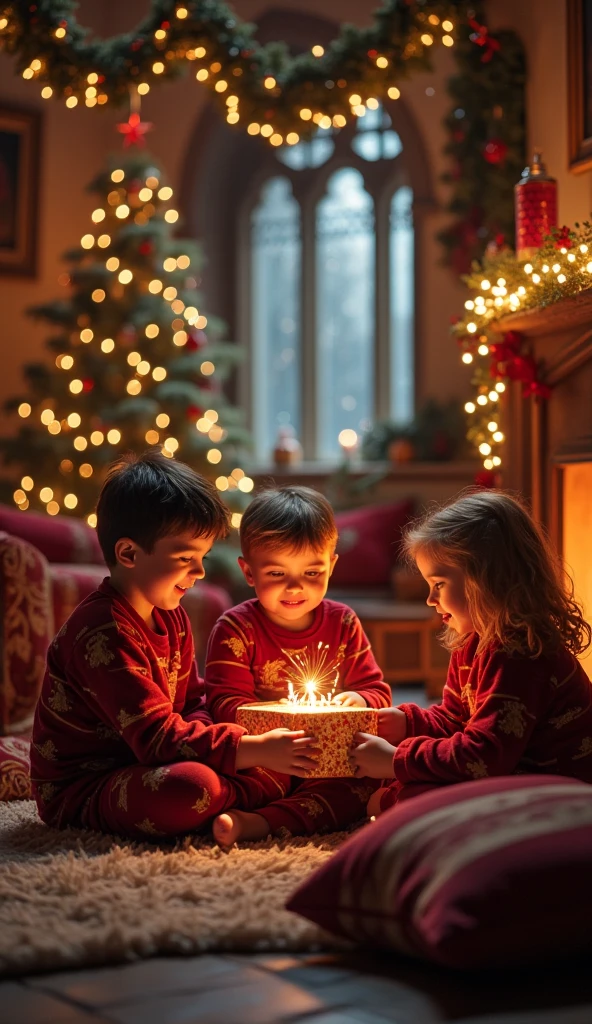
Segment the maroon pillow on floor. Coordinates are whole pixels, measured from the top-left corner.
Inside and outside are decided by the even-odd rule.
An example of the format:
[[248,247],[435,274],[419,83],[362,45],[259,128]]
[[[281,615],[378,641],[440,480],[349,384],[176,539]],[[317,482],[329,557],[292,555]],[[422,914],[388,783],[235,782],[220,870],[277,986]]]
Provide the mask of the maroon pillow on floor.
[[377,587],[390,585],[391,574],[400,550],[402,531],[413,513],[413,506],[409,500],[396,503],[364,507],[336,514],[336,522],[339,534],[337,549],[339,557],[331,578],[331,587]]
[[592,949],[592,787],[576,780],[554,776],[512,776],[461,783],[421,795],[392,809],[358,833],[293,893],[286,907],[332,932],[363,944],[385,947],[457,968],[511,966]]

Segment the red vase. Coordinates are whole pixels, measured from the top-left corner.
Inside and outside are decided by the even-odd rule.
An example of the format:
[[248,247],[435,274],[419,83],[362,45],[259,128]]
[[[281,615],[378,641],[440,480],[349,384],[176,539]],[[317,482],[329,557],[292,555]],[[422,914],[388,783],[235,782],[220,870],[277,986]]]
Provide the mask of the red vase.
[[545,239],[557,225],[557,181],[548,175],[539,152],[535,152],[531,165],[526,167],[519,182],[515,186],[516,253],[518,259],[530,259],[535,255]]

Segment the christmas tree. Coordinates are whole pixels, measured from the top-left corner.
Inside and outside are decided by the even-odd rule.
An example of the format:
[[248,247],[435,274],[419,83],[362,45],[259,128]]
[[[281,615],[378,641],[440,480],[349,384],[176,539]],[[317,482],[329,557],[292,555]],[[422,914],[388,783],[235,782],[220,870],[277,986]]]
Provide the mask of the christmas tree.
[[81,238],[80,246],[64,255],[71,268],[58,279],[68,290],[68,296],[27,311],[52,325],[47,344],[52,361],[31,363],[24,368],[29,393],[10,399],[5,406],[22,419],[17,436],[1,442],[5,464],[15,468],[13,500],[23,512],[30,508],[82,516],[95,525],[94,506],[107,467],[120,453],[158,446],[171,458],[177,456],[216,483],[232,510],[235,527],[254,484],[243,468],[249,439],[239,411],[229,402],[222,385],[241,354],[237,345],[223,340],[223,325],[203,314],[198,286],[201,257],[196,243],[172,236],[180,214],[170,204],[173,195],[153,157],[136,149],[113,159],[88,187],[101,200],[92,213],[92,229]]

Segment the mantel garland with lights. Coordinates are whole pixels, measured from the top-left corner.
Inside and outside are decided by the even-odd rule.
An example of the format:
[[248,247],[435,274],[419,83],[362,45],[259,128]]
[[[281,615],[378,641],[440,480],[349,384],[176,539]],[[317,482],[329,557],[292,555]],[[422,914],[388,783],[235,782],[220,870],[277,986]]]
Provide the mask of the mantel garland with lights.
[[453,105],[446,120],[447,138],[445,149],[452,167],[445,177],[452,193],[447,208],[454,220],[440,236],[448,261],[459,274],[467,270],[472,259],[481,256],[488,241],[503,232],[509,238],[513,231],[512,185],[524,162],[524,52],[518,36],[509,31],[492,33],[483,22],[484,0],[388,0],[374,13],[372,25],[364,30],[345,24],[329,46],[313,45],[311,52],[292,57],[284,43],[259,44],[254,37],[254,27],[244,23],[220,0],[152,0],[148,15],[134,30],[105,41],[87,40],[87,31],[76,22],[74,0],[15,0],[0,2],[0,48],[15,55],[19,74],[41,87],[41,97],[62,99],[70,109],[83,102],[89,109],[127,102],[132,87],[145,96],[155,84],[172,79],[191,67],[196,80],[214,95],[227,122],[267,141],[273,146],[294,145],[318,131],[337,131],[379,106],[379,101],[399,99],[403,82],[417,72],[431,70],[431,54],[437,46],[454,47],[459,71],[448,83]]
[[474,266],[471,274],[464,279],[473,294],[465,303],[465,312],[452,327],[461,351],[463,363],[473,365],[475,397],[464,405],[469,417],[468,437],[479,451],[486,471],[494,472],[503,466],[503,446],[505,439],[503,427],[504,405],[503,395],[511,381],[521,383],[523,397],[541,401],[551,397],[551,390],[544,380],[544,369],[532,356],[528,340],[517,330],[503,330],[503,318],[515,313],[548,306],[592,289],[592,223],[587,222],[572,229],[566,226],[554,230],[535,255],[528,260],[518,260],[513,252],[504,249]]

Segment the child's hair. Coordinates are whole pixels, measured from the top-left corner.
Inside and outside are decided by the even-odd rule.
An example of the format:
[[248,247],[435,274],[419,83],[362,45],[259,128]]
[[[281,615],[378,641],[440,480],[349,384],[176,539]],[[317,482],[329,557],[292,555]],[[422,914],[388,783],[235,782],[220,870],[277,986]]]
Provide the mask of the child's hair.
[[[493,642],[506,651],[536,657],[556,651],[563,645],[576,656],[590,646],[591,631],[574,596],[573,582],[544,532],[533,520],[522,501],[504,492],[480,490],[465,494],[446,506],[430,512],[408,528],[403,541],[405,553],[413,558],[419,553],[425,553],[439,563],[459,568],[464,575],[465,596],[470,617],[479,638],[478,653]],[[443,638],[445,646],[451,650],[462,645],[464,638],[449,628]]]
[[241,548],[245,557],[257,547],[266,546],[273,548],[289,548],[294,551],[301,551],[308,546],[317,552],[329,545],[334,548],[338,534],[331,506],[322,494],[308,487],[291,486],[282,488],[270,488],[259,493],[253,500],[243,515],[240,527]]
[[115,544],[121,537],[129,537],[149,553],[159,539],[167,535],[189,531],[195,536],[213,536],[216,540],[229,534],[229,511],[220,499],[214,486],[187,465],[165,456],[156,448],[139,456],[129,453],[110,466],[99,496],[97,507],[97,534],[106,563],[111,566],[116,565]]

